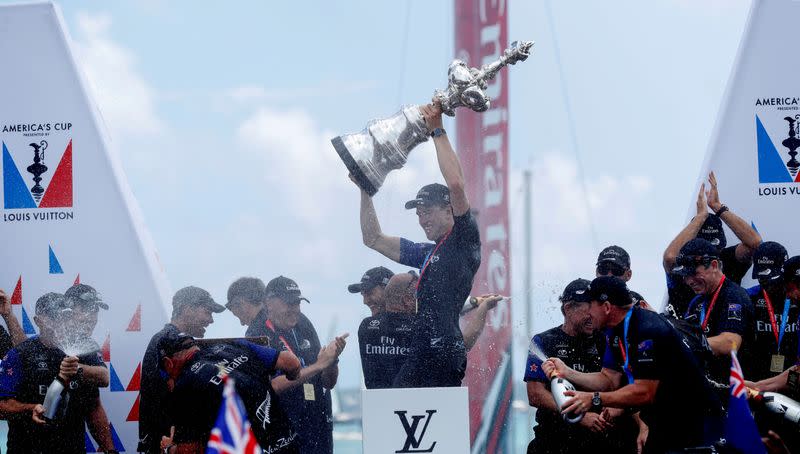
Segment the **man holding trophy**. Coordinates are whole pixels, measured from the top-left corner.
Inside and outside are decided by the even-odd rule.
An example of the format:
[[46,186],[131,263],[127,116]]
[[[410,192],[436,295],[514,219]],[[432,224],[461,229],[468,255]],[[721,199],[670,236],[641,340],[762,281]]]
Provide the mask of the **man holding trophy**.
[[361,225],[364,244],[391,259],[402,264],[420,269],[420,278],[416,285],[417,313],[413,323],[413,352],[402,367],[394,383],[394,387],[419,387],[460,386],[466,369],[466,350],[458,321],[460,311],[471,290],[473,278],[480,264],[480,237],[477,224],[469,208],[463,173],[457,156],[442,126],[441,105],[436,102],[419,108],[435,145],[438,162],[447,186],[436,183],[427,185],[420,189],[415,198],[405,204],[406,209],[415,209],[426,238],[436,243],[415,243],[407,239],[385,235],[382,231],[370,196],[362,188],[361,199]]
[[[471,212],[465,189],[465,180],[459,159],[452,147],[442,123],[442,112],[453,117],[456,107],[467,107],[476,112],[489,110],[490,100],[485,91],[489,81],[505,66],[527,59],[533,42],[514,41],[500,58],[479,68],[469,68],[464,61],[454,60],[449,67],[447,89],[436,91],[430,104],[422,106],[407,106],[392,117],[373,121],[361,133],[342,135],[331,140],[332,144],[349,171],[350,177],[361,189],[360,221],[364,244],[396,262],[420,269],[420,277],[416,284],[417,314],[414,320],[413,351],[395,378],[394,387],[425,387],[460,386],[466,369],[466,350],[463,335],[459,327],[459,314],[471,290],[474,277],[480,265],[480,236],[477,223]],[[435,183],[422,187],[415,198],[405,204],[406,209],[415,209],[426,238],[435,243],[416,243],[403,238],[385,235],[381,229],[371,198],[378,190],[389,172],[404,165],[411,149],[430,138],[434,141],[440,169],[446,185]]]

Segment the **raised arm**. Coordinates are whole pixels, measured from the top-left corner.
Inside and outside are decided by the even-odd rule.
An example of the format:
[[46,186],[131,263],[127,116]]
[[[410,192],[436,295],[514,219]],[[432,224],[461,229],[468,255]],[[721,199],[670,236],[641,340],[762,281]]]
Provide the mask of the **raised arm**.
[[474,345],[480,336],[485,326],[488,313],[490,310],[497,306],[498,302],[502,300],[504,296],[493,294],[477,297],[478,305],[474,311],[474,315],[464,325],[462,330],[465,346],[468,352]]
[[2,316],[6,324],[13,345],[15,346],[27,339],[27,338],[17,318],[14,314],[11,307],[10,299],[4,291],[0,289],[0,316]]
[[[436,149],[438,163],[446,184],[450,191],[451,204],[454,216],[460,216],[466,214],[469,209],[469,202],[465,190],[465,180],[461,166],[457,155],[452,147],[446,133],[433,137],[433,142]],[[442,128],[442,112],[440,104],[437,100],[434,104],[424,105],[420,106],[420,110],[430,131],[433,131],[438,128]]]
[[663,267],[666,272],[670,273],[675,264],[675,262],[681,248],[689,241],[696,237],[702,226],[708,216],[708,212],[706,207],[705,184],[701,184],[696,203],[697,213],[688,224],[670,243],[666,249],[663,256]]
[[365,191],[361,190],[360,217],[360,221],[363,243],[368,247],[382,254],[393,261],[399,261],[400,257],[400,238],[385,235],[382,231],[374,206],[372,199]]
[[585,373],[577,371],[567,366],[559,358],[550,358],[541,365],[548,378],[554,375],[564,378],[579,388],[594,391],[605,391],[619,388],[622,382],[623,374],[605,367],[599,372],[589,373]]
[[720,202],[717,182],[714,172],[709,173],[709,180],[710,188],[708,194],[708,205],[715,213],[719,213],[720,218],[731,230],[737,237],[742,242],[736,246],[735,255],[738,262],[743,263],[749,263],[755,250],[760,244],[762,240],[757,231],[743,219],[727,208],[721,213],[718,212],[725,205]]

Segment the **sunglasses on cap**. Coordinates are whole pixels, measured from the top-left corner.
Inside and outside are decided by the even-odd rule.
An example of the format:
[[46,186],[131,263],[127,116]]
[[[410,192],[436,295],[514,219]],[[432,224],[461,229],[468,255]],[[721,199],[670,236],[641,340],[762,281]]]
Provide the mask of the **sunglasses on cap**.
[[610,274],[616,277],[620,277],[624,275],[627,270],[621,266],[617,264],[612,262],[604,261],[597,265],[597,273],[603,276],[607,276],[610,272]]
[[711,262],[720,259],[717,257],[704,254],[705,255],[678,255],[675,263],[676,265],[672,273],[688,277],[696,275],[697,271],[697,267],[702,265],[703,267],[707,268],[711,266]]

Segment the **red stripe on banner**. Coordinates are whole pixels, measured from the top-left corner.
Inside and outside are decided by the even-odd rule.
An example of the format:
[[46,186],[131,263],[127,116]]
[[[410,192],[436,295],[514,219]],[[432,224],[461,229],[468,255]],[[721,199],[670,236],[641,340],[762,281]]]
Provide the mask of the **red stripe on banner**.
[[101,348],[102,361],[106,362],[110,362],[111,360],[111,346],[110,333],[108,333],[106,338]]
[[11,305],[22,305],[22,279],[20,275],[17,282],[11,298]]
[[[475,278],[472,294],[498,293],[509,296],[511,289],[509,246],[508,196],[508,88],[509,68],[503,68],[489,84],[485,92],[491,99],[491,109],[479,114],[462,107],[456,111],[456,146],[464,173],[471,209],[476,213],[482,241],[482,264]],[[464,383],[469,389],[470,433],[473,444],[483,425],[492,425],[482,442],[494,441],[485,451],[490,454],[504,445],[500,438],[508,417],[508,410],[492,421],[483,421],[481,415],[485,405],[494,406],[497,402],[486,402],[486,398],[502,364],[504,354],[510,354],[511,340],[511,309],[509,303],[503,301],[489,316],[492,320],[468,355],[468,368]],[[471,67],[478,67],[498,59],[508,46],[507,3],[487,0],[455,0],[455,57],[464,61]],[[504,388],[511,390],[511,378],[510,373],[504,382]],[[510,399],[510,390],[502,394],[504,399]],[[497,408],[507,408],[509,403],[503,402]]]
[[141,331],[141,304],[139,304],[136,309],[127,327],[126,331],[131,332],[137,332]]
[[139,395],[138,393],[135,401],[125,421],[132,422],[138,422],[139,420],[140,393]]
[[128,385],[125,390],[128,391],[140,391],[141,369],[141,363],[139,363]]
[[74,281],[74,282],[73,286],[74,285],[80,284],[80,274],[78,273]]
[[40,208],[51,207],[71,207],[73,200],[72,161],[72,140],[70,140],[50,182],[39,206]]
[[508,412],[512,395],[513,387],[509,385],[503,395],[500,408],[495,421],[487,447],[487,452],[498,452],[502,444],[501,441],[501,435],[503,434],[504,424],[508,416]]

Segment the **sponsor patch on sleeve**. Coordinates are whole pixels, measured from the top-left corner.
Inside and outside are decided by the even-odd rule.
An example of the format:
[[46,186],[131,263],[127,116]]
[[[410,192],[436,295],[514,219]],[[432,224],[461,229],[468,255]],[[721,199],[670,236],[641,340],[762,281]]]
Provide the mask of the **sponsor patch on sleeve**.
[[728,306],[728,319],[742,321],[742,305],[737,303],[730,303]]

